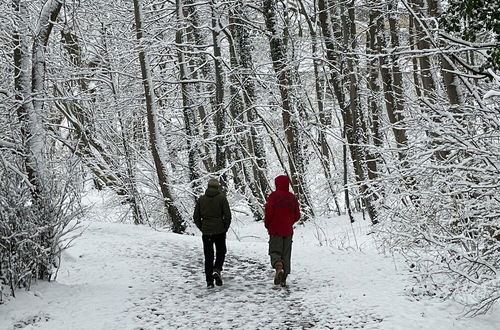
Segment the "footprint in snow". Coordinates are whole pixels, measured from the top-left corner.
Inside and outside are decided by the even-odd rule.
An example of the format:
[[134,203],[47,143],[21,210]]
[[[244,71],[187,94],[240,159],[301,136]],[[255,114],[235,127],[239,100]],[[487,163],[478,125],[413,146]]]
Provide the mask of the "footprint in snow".
[[[272,284],[273,272],[265,261],[228,253],[223,274],[224,286],[206,289],[203,271],[203,254],[201,249],[189,248],[163,242],[158,249],[168,249],[177,259],[171,260],[147,249],[141,251],[142,256],[161,260],[161,266],[148,268],[142,276],[150,296],[141,291],[141,296],[131,295],[127,314],[133,315],[139,329],[185,328],[203,326],[209,328],[216,328],[222,325],[226,328],[282,328],[307,329],[311,328],[334,329],[347,329],[364,328],[377,329],[384,318],[369,309],[364,309],[345,311],[349,306],[344,307],[341,300],[336,302],[339,306],[333,306],[327,301],[308,301],[308,287],[315,284],[291,277],[289,281],[289,286],[284,288]],[[321,285],[335,285],[329,282],[322,282]]]

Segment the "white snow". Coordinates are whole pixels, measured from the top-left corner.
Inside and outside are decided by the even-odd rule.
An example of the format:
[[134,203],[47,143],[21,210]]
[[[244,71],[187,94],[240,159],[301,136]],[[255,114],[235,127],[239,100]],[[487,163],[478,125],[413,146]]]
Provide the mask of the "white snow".
[[[201,236],[178,235],[154,230],[148,227],[105,222],[84,222],[85,232],[64,255],[56,282],[48,283],[37,283],[30,292],[19,290],[17,297],[0,306],[0,329],[189,329],[221,328],[226,329],[301,329],[305,328],[328,329],[498,329],[500,318],[497,307],[487,315],[474,318],[460,318],[461,307],[453,302],[427,298],[418,300],[406,294],[410,285],[408,273],[404,265],[393,258],[380,255],[376,252],[368,224],[360,219],[352,228],[345,218],[319,219],[296,228],[293,246],[292,269],[287,288],[275,287],[272,283],[273,273],[268,262],[267,249],[267,235],[261,223],[248,222],[240,212],[234,212],[235,219],[227,241],[228,251],[224,272],[224,286],[209,290],[205,288]],[[92,213],[93,220],[99,212],[105,216],[106,210]]]
[[500,91],[491,90],[487,92],[486,92],[484,96],[482,97],[485,99],[493,97],[500,96]]

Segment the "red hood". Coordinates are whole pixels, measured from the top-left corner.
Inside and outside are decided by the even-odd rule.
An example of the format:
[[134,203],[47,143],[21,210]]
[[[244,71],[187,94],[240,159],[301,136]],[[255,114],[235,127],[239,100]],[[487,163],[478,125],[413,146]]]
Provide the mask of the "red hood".
[[279,191],[289,191],[289,179],[288,177],[284,175],[280,175],[275,178],[275,182],[276,190]]

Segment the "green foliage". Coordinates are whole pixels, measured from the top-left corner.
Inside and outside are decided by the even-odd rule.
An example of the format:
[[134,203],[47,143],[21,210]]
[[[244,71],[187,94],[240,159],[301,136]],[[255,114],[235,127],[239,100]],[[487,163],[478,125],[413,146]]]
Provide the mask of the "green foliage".
[[472,42],[481,42],[493,40],[497,45],[486,51],[488,58],[487,62],[483,67],[483,69],[490,67],[497,70],[500,69],[500,2],[487,0],[459,0],[450,2],[440,18],[441,25],[445,30],[456,34],[465,40]]

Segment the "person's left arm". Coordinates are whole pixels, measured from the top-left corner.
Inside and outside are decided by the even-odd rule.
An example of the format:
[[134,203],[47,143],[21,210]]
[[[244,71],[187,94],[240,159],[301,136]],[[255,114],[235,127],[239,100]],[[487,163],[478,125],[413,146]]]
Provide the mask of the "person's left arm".
[[196,226],[200,231],[202,230],[201,215],[200,210],[200,206],[199,199],[197,199],[193,216],[193,219]]
[[229,204],[227,199],[224,195],[223,202],[223,221],[226,232],[229,228],[231,223],[231,212]]
[[264,224],[266,229],[269,229],[273,220],[274,216],[274,199],[275,196],[272,192],[271,195],[269,195],[265,205]]

